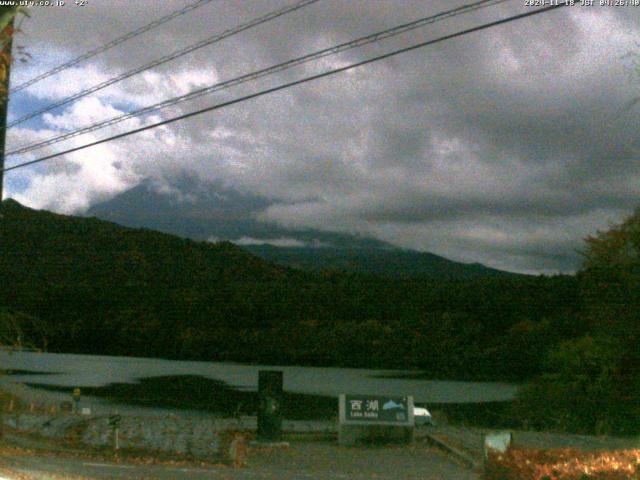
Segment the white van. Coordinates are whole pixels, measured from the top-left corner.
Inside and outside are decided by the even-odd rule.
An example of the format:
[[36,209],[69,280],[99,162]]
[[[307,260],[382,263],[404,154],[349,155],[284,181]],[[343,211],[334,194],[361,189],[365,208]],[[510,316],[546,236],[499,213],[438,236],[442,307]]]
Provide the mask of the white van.
[[416,426],[427,425],[435,425],[435,424],[430,413],[426,408],[418,407],[414,407],[414,418]]

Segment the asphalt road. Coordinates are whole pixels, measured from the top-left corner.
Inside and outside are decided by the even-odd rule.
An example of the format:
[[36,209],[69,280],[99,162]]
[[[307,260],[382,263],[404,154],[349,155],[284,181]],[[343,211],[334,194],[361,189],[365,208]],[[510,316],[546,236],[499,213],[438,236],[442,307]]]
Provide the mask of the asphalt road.
[[[180,480],[184,479],[275,480],[343,480],[347,479],[362,480],[379,479],[386,480],[415,479],[428,480],[445,479],[478,480],[478,476],[440,451],[421,444],[410,447],[341,447],[329,442],[298,442],[288,448],[255,450],[250,453],[247,466],[240,468],[222,466],[204,467],[164,464],[120,463],[34,453],[33,451],[4,454],[0,462],[0,477],[35,480],[112,479],[137,479]],[[9,472],[17,472],[13,477]]]

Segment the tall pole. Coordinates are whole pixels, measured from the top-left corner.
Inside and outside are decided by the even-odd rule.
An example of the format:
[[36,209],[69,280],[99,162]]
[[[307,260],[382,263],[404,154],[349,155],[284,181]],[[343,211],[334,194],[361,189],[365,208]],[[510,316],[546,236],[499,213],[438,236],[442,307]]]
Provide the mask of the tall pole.
[[[2,85],[0,103],[0,203],[3,198],[4,175],[3,171],[5,163],[5,154],[7,118],[9,97],[10,71],[10,63],[12,50],[13,30],[14,21],[12,20],[2,33],[8,36],[2,50],[3,57],[0,61],[4,63],[5,73]],[[0,8],[0,17],[4,14],[14,7],[8,6],[4,6]]]
[[[3,175],[5,150],[6,133],[8,102],[9,76],[9,62],[6,62],[6,77],[3,83],[4,88],[2,96],[5,98],[0,98],[0,204],[2,203],[3,193],[3,185],[4,173]],[[4,400],[0,404],[0,438],[4,438]],[[12,49],[12,34],[4,46],[2,53],[8,53],[10,56]],[[0,17],[11,10],[12,6],[0,6]],[[9,24],[9,28],[13,29],[13,19]],[[3,55],[5,60],[10,58]],[[0,212],[0,219],[2,214]],[[5,61],[1,59],[0,61]]]

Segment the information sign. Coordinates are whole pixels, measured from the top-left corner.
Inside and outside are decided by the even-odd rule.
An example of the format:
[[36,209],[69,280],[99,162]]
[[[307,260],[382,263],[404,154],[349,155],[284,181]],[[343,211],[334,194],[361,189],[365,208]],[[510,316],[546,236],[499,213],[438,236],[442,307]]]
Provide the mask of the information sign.
[[414,436],[415,426],[413,396],[383,396],[348,394],[341,394],[339,401],[339,444],[344,445],[351,445],[362,442],[395,441],[405,443],[412,443]]
[[119,426],[121,422],[121,416],[118,414],[112,414],[114,415],[110,415],[108,419],[108,423],[109,427],[114,429],[119,427]]
[[371,421],[389,423],[396,423],[407,424],[409,421],[409,397],[364,396],[352,395],[345,395],[345,420],[354,422]]
[[414,425],[413,404],[413,399],[409,396],[382,396],[362,395],[344,394],[340,396],[340,421],[344,424],[379,424]]

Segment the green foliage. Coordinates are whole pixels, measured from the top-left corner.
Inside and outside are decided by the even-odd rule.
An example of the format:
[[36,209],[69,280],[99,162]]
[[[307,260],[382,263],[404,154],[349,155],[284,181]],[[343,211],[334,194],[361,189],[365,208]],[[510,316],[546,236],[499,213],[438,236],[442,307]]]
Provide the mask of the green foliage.
[[126,228],[92,218],[76,218],[27,209],[12,201],[4,201],[0,213],[0,275],[10,281],[0,283],[0,304],[36,317],[46,327],[50,351],[268,363],[423,369],[430,378],[457,379],[501,379],[521,381],[540,372],[544,352],[573,332],[567,325],[566,304],[576,305],[576,283],[573,277],[491,276],[446,281],[432,278],[388,278],[367,274],[341,272],[307,273],[270,264],[229,243],[212,244],[192,241],[152,231]]
[[4,306],[0,332],[6,338],[23,342],[45,337],[53,351],[271,363],[421,369],[429,379],[536,380],[523,390],[512,414],[532,426],[588,433],[637,433],[640,429],[640,308],[640,213],[586,240],[584,269],[575,277],[488,276],[464,279],[392,278],[363,273],[333,272],[307,273],[271,264],[229,243],[196,242],[148,230],[130,229],[94,219],[69,217],[27,209],[12,201],[4,201],[0,213],[0,275],[7,280],[0,285],[0,305]]
[[585,267],[579,276],[582,291],[586,304],[586,310],[592,329],[621,338],[626,343],[640,339],[640,325],[638,314],[638,306],[640,306],[640,210],[638,210],[620,225],[612,226],[609,230],[587,238],[585,253]]
[[633,214],[619,225],[615,225],[605,232],[599,232],[595,235],[590,236],[585,240],[586,248],[583,253],[585,258],[585,263],[584,267],[586,271],[598,271],[621,272],[640,265],[640,209],[637,209]]
[[579,337],[563,343],[549,352],[546,358],[545,372],[521,392],[521,400],[515,413],[519,417],[527,417],[533,426],[587,433],[609,433],[630,434],[640,432],[640,319],[638,307],[640,298],[640,209],[622,223],[586,239],[584,269],[579,273],[581,308],[575,310],[577,322],[585,327]]
[[21,313],[12,311],[8,309],[0,309],[0,346],[12,348],[23,348],[47,350],[47,333],[43,324],[40,320],[31,316]]
[[617,346],[615,340],[586,336],[581,338],[564,342],[547,356],[546,372],[535,382],[521,392],[520,413],[529,412],[533,426],[540,428],[562,430],[580,433],[632,433],[640,427],[640,423],[630,413],[638,407],[632,404],[633,400],[623,394],[622,387],[625,381],[618,367]]

